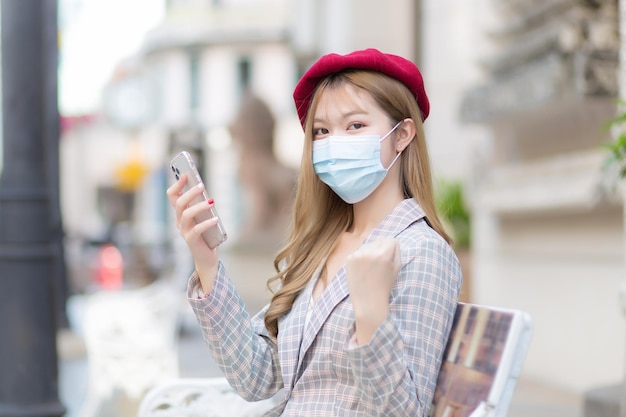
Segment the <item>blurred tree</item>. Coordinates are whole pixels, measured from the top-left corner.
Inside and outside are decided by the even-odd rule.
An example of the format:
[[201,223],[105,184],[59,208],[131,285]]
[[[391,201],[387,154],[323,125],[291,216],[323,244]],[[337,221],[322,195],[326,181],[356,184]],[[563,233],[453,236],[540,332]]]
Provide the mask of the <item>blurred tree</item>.
[[459,301],[466,302],[471,302],[471,253],[470,249],[471,245],[471,215],[466,204],[463,185],[461,181],[442,180],[436,184],[435,191],[435,199],[437,210],[448,232],[452,237],[454,241],[453,245],[461,264],[464,279]]
[[603,169],[608,172],[612,180],[616,180],[626,179],[626,100],[618,100],[618,115],[608,122],[608,127],[616,130],[616,134],[614,140],[604,146],[608,153],[603,165]]
[[451,181],[441,180],[435,188],[435,196],[438,212],[442,219],[449,229],[449,233],[453,236],[455,247],[465,249],[470,247],[471,241],[470,225],[471,222],[470,213],[466,205],[463,188],[463,184],[459,181]]

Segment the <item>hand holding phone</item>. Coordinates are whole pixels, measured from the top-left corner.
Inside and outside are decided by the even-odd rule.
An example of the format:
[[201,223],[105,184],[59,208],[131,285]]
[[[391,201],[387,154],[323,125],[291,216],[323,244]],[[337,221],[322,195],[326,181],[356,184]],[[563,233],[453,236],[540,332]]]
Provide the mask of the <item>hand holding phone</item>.
[[[182,151],[171,160],[170,165],[170,169],[177,182],[184,173],[187,177],[187,182],[184,188],[183,192],[203,182],[201,177],[191,156],[188,152]],[[198,223],[213,218],[217,218],[219,222],[204,233],[203,237],[208,246],[213,249],[223,243],[227,238],[227,234],[215,207],[214,206],[193,219]],[[190,204],[205,203],[210,199],[205,189],[202,194],[192,201]]]

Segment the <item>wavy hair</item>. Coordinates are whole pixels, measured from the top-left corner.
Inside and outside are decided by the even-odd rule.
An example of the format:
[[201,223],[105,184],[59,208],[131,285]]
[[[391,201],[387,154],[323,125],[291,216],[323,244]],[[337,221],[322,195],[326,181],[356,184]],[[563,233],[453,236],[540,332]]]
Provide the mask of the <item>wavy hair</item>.
[[411,117],[416,127],[416,135],[401,155],[401,180],[405,198],[414,198],[423,210],[429,223],[446,241],[451,242],[438,217],[434,203],[429,159],[420,110],[413,95],[401,82],[378,72],[363,70],[347,70],[330,76],[320,82],[314,93],[305,123],[305,138],[294,206],[290,236],[285,247],[275,256],[274,265],[277,273],[267,281],[268,288],[276,288],[264,318],[265,325],[271,337],[277,338],[278,332],[278,320],[291,310],[295,300],[334,248],[340,234],[349,228],[353,222],[352,205],[345,202],[320,180],[314,171],[312,162],[313,116],[324,91],[348,84],[368,92],[394,123]]

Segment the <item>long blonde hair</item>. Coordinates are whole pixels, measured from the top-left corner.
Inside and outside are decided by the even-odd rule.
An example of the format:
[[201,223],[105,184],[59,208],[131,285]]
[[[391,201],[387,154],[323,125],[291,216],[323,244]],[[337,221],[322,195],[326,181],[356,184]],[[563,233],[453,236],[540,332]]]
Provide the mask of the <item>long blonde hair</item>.
[[286,246],[277,254],[274,263],[277,274],[268,280],[268,287],[272,288],[279,281],[278,289],[274,293],[264,319],[266,327],[273,338],[278,335],[278,319],[290,311],[295,300],[333,249],[340,234],[349,228],[353,221],[352,205],[346,203],[318,178],[314,171],[312,161],[312,139],[313,115],[324,91],[349,84],[368,92],[395,123],[410,117],[415,122],[416,136],[401,155],[401,179],[405,197],[415,199],[424,211],[429,225],[447,240],[451,241],[438,218],[433,198],[430,165],[423,127],[421,113],[414,97],[402,83],[381,73],[364,70],[347,70],[330,76],[322,81],[317,87],[308,112],[305,125],[305,138],[293,212],[292,229]]

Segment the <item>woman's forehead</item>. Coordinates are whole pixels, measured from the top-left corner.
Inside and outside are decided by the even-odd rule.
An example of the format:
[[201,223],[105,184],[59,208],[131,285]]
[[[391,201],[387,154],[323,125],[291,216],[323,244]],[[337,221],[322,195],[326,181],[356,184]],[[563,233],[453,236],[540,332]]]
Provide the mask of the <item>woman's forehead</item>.
[[335,117],[357,113],[364,114],[368,114],[376,110],[381,110],[369,92],[346,83],[335,86],[327,86],[322,90],[314,115],[314,119],[320,119],[327,120],[331,117]]

